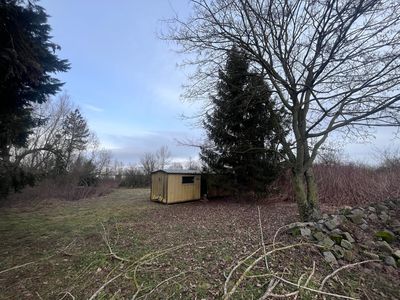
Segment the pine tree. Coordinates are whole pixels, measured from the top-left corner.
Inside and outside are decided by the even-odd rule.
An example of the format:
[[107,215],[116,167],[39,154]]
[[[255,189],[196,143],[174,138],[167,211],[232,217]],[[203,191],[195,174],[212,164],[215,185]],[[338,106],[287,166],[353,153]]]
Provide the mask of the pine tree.
[[73,157],[74,153],[79,153],[84,150],[85,150],[88,143],[88,140],[90,133],[87,123],[84,117],[83,117],[78,109],[74,109],[66,118],[64,122],[62,131],[64,142],[62,149],[65,165],[65,170],[70,166],[72,157]]
[[229,176],[239,190],[264,191],[267,184],[276,177],[279,167],[278,147],[279,143],[279,138],[284,132],[283,128],[284,114],[275,110],[275,104],[271,97],[271,94],[261,75],[249,71],[249,64],[243,53],[234,46],[229,53],[226,65],[224,70],[220,70],[216,96],[211,98],[213,106],[213,111],[207,115],[203,123],[207,133],[209,145],[202,147],[200,156],[208,171]]
[[6,0],[0,0],[0,95],[1,99],[0,114],[0,196],[7,194],[9,187],[16,185],[8,179],[13,176],[13,172],[20,173],[17,166],[13,165],[10,159],[10,148],[25,146],[30,130],[38,124],[39,120],[32,115],[32,103],[44,103],[50,95],[54,94],[61,88],[62,83],[51,75],[54,73],[68,70],[69,66],[68,62],[57,57],[54,52],[60,48],[51,41],[50,27],[47,23],[47,15],[44,9],[30,1]]

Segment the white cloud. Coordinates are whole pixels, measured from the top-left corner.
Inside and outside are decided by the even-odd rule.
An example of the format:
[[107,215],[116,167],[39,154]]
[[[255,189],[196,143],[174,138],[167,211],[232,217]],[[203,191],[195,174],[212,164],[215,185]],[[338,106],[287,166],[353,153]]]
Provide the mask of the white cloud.
[[101,108],[90,104],[85,103],[83,104],[84,108],[85,108],[91,111],[98,112],[102,112],[105,110]]
[[101,136],[102,146],[112,151],[115,158],[127,164],[130,163],[138,163],[145,152],[155,152],[162,146],[167,145],[172,155],[172,159],[175,161],[184,161],[190,157],[197,158],[199,150],[197,147],[179,145],[178,141],[182,141],[200,137],[200,130],[194,130],[190,131],[143,131],[128,135],[105,134]]

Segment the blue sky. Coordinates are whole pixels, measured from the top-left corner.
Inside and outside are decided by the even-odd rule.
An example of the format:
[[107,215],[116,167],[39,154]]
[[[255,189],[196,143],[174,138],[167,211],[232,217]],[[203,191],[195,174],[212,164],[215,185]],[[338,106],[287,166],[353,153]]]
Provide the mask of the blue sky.
[[[54,41],[62,46],[59,57],[68,59],[71,64],[71,70],[58,76],[65,83],[65,88],[73,100],[83,111],[88,120],[91,129],[95,131],[104,147],[112,150],[115,159],[128,163],[137,163],[144,152],[153,152],[163,145],[168,145],[175,160],[183,160],[197,155],[197,148],[178,146],[177,140],[193,139],[198,140],[201,136],[201,130],[194,128],[193,124],[180,118],[181,114],[192,115],[200,111],[201,104],[184,102],[179,99],[183,91],[182,85],[186,82],[188,71],[177,66],[183,58],[173,51],[173,45],[159,39],[158,35],[163,25],[160,20],[170,18],[177,12],[181,17],[189,14],[190,7],[187,0],[155,0],[151,1],[129,0],[108,1],[98,0],[43,0],[38,3],[43,6],[51,17],[49,22],[53,29]],[[351,141],[344,146],[347,159],[355,161],[371,162],[376,159],[378,150],[390,146],[395,149],[400,142],[394,139],[391,129],[380,129],[368,143],[355,143]]]
[[71,68],[68,72],[57,76],[66,83],[64,87],[73,100],[83,111],[89,122],[90,128],[96,132],[103,146],[112,150],[116,159],[129,163],[137,162],[144,152],[153,151],[163,145],[168,145],[174,157],[181,159],[197,156],[197,148],[178,146],[176,141],[191,138],[198,139],[201,133],[199,129],[194,129],[191,122],[182,120],[181,114],[191,115],[199,111],[201,105],[181,101],[180,96],[186,76],[186,71],[176,65],[181,61],[179,55],[174,52],[170,44],[157,38],[162,26],[160,20],[172,17],[175,11],[182,15],[188,12],[187,0],[153,1],[120,0],[114,2],[94,0],[79,1],[75,0],[61,1],[39,1],[50,16],[49,22],[52,27],[53,40],[61,46],[62,50],[58,53],[61,58],[67,58],[71,64]]

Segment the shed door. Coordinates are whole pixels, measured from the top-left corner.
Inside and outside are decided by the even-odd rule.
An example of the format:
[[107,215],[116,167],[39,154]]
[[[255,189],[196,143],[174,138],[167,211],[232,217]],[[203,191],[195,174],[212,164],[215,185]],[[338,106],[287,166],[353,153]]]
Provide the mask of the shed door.
[[161,173],[157,173],[153,174],[152,183],[152,199],[162,201],[166,199],[166,174],[164,174],[160,172]]

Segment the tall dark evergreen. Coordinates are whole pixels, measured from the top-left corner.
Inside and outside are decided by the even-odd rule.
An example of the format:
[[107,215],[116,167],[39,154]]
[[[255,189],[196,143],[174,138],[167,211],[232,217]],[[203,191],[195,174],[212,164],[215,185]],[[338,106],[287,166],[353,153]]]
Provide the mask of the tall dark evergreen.
[[6,194],[11,186],[15,185],[10,179],[15,174],[20,174],[21,170],[10,160],[10,149],[25,146],[30,132],[40,121],[32,115],[32,103],[44,103],[49,96],[60,90],[62,83],[52,75],[57,72],[63,72],[69,69],[67,60],[59,59],[55,53],[60,47],[51,41],[50,27],[47,23],[47,15],[44,9],[32,1],[0,0],[0,127],[0,196]]
[[212,97],[213,111],[207,115],[203,123],[206,130],[209,143],[201,149],[200,156],[208,171],[229,176],[239,190],[265,191],[266,185],[276,177],[279,167],[279,139],[284,134],[283,125],[284,117],[283,112],[277,111],[269,90],[261,75],[254,72],[249,71],[249,63],[244,54],[234,46],[229,53],[226,65],[224,70],[220,70],[216,96]]

